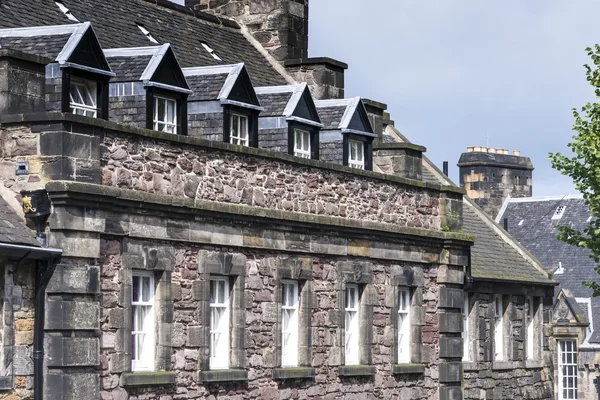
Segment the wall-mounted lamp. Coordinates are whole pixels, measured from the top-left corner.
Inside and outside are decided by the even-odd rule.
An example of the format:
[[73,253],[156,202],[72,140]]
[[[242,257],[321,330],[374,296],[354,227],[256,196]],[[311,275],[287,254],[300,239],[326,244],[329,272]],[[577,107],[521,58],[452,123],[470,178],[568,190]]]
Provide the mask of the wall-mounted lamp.
[[23,210],[26,218],[30,219],[35,225],[37,239],[44,247],[46,244],[45,225],[51,213],[51,203],[46,190],[44,189],[38,189],[40,190],[28,191],[21,191]]

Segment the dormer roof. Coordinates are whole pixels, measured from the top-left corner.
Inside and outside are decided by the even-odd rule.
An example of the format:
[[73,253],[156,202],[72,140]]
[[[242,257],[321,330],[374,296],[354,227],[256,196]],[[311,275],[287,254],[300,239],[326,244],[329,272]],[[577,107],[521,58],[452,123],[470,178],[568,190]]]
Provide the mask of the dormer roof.
[[293,120],[313,126],[323,127],[316,108],[314,101],[306,83],[302,83],[294,85],[274,86],[259,87],[255,88],[259,100],[264,109],[261,113],[261,117],[284,117],[288,120]]
[[145,86],[154,86],[190,94],[192,93],[174,53],[169,43],[158,46],[111,49],[104,50],[104,54],[116,75],[111,82],[129,82],[142,81]]
[[251,82],[250,77],[244,64],[240,63],[238,64],[189,68],[185,68],[182,70],[193,93],[188,99],[190,101],[210,101],[217,100],[224,104],[236,105],[241,107],[259,110],[263,110]]
[[374,132],[363,103],[360,97],[353,97],[355,98],[343,99],[317,100],[315,104],[325,130],[340,130],[344,133],[354,133],[373,137],[377,136]]
[[0,29],[0,47],[16,50],[26,53],[39,55],[52,59],[62,67],[70,67],[110,76],[114,75],[103,53],[90,22],[76,24],[30,27],[22,28]]

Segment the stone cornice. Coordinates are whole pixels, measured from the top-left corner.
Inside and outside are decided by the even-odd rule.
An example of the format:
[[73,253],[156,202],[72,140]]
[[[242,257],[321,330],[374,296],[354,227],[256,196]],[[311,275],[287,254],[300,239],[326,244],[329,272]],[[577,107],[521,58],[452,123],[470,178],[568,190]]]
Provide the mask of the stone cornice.
[[386,182],[392,182],[418,188],[424,188],[444,193],[450,193],[455,195],[466,194],[465,190],[455,186],[441,185],[370,171],[354,169],[336,164],[319,160],[305,159],[265,149],[248,147],[193,137],[160,132],[112,122],[100,119],[80,116],[68,113],[50,112],[14,114],[0,116],[0,125],[31,124],[54,122],[76,123],[94,128],[100,128],[149,138],[162,140],[173,143],[179,143],[198,147],[256,156],[272,160],[282,161],[287,163],[339,172],[354,176],[359,176]]

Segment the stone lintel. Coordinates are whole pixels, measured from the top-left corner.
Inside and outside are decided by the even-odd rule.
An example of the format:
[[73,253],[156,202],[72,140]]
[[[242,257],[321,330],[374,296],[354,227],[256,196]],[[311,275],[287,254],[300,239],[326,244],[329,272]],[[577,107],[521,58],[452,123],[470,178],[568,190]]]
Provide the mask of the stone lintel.
[[127,387],[144,386],[162,386],[174,384],[176,380],[175,372],[167,371],[160,371],[156,372],[141,372],[123,373],[122,378],[123,386]]
[[248,381],[248,373],[246,370],[236,369],[229,369],[227,370],[219,370],[199,371],[199,382],[206,383],[220,382],[239,381]]
[[409,363],[411,364],[396,364],[392,365],[392,374],[396,375],[403,374],[423,374],[425,371],[425,364]]
[[272,377],[275,379],[313,379],[315,375],[315,369],[311,367],[297,367],[293,368],[274,368]]
[[369,365],[356,365],[354,366],[340,366],[338,370],[338,376],[346,376],[348,377],[353,376],[371,376],[375,375],[376,371],[375,366]]
[[492,370],[498,370],[496,371],[505,370],[512,370],[521,367],[519,364],[520,364],[520,362],[506,361],[493,361],[492,364]]

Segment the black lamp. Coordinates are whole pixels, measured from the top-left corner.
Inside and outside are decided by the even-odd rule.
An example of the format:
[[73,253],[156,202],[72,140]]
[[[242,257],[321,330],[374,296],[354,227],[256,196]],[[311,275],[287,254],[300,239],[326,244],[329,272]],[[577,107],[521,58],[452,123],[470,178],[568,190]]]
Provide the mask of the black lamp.
[[40,190],[28,191],[21,191],[23,210],[26,218],[30,219],[35,225],[37,239],[44,245],[46,237],[45,232],[45,225],[51,213],[51,203],[48,195],[46,189],[38,189]]

